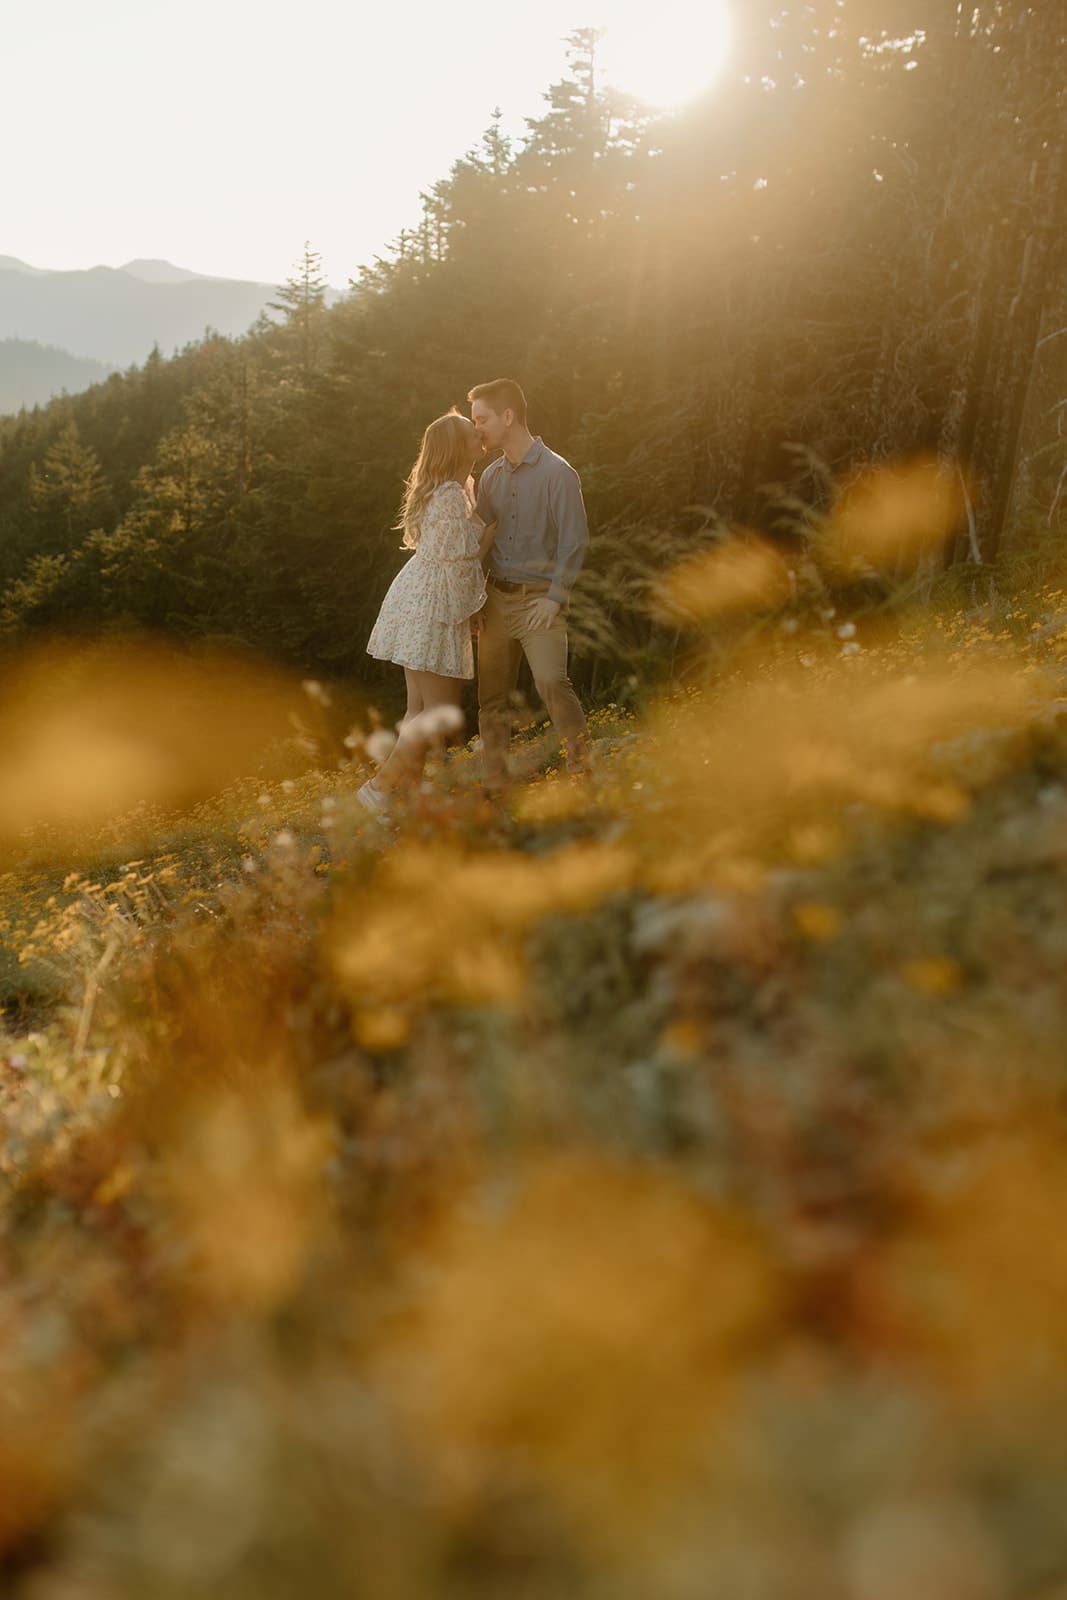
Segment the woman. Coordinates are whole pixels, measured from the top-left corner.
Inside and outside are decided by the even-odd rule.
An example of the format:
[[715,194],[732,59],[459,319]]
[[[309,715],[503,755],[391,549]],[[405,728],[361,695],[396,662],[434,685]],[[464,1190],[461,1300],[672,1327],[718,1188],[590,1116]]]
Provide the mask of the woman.
[[496,524],[487,527],[473,510],[471,471],[483,449],[472,423],[454,410],[428,425],[406,484],[399,526],[403,531],[402,546],[415,551],[388,589],[366,648],[372,657],[404,666],[409,701],[396,747],[374,776],[357,791],[357,797],[369,810],[386,811],[391,791],[414,784],[420,778],[427,745],[434,732],[463,725],[460,707],[462,680],[475,676],[470,619],[485,604],[486,592],[482,563],[492,542]]

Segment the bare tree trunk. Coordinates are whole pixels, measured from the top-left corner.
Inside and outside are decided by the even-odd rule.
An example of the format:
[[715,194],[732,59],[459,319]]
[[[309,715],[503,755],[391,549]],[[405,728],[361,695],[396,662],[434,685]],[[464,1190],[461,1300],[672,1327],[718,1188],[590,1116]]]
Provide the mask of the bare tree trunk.
[[[1054,272],[1059,236],[1057,222],[1067,201],[1063,177],[1065,163],[1062,128],[1059,145],[1051,154],[1047,179],[1039,199],[1040,217],[1036,230],[1027,238],[1020,284],[1009,312],[1009,320],[1017,318],[1016,343],[1019,370],[1015,373],[1005,421],[1002,470],[998,479],[996,500],[991,515],[991,554],[996,554],[1009,530],[1009,523],[1019,471],[1022,442],[1038,360],[1038,347],[1049,297],[1054,284]],[[1037,189],[1037,172],[1033,171],[1031,189]]]

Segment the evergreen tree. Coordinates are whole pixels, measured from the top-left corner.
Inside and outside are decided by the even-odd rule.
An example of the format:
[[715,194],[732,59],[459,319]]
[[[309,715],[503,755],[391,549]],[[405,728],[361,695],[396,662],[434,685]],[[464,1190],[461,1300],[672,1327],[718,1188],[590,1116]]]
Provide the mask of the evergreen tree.
[[269,303],[269,309],[280,312],[285,320],[283,326],[286,336],[280,346],[303,381],[308,381],[318,364],[321,331],[325,310],[326,279],[323,275],[321,256],[305,241],[303,253],[293,273],[279,289],[277,299]]
[[49,525],[59,520],[67,550],[73,548],[77,535],[86,531],[93,514],[106,494],[106,485],[96,453],[82,443],[76,423],[69,422],[46,452],[40,469],[34,462],[29,470],[29,498],[32,506]]

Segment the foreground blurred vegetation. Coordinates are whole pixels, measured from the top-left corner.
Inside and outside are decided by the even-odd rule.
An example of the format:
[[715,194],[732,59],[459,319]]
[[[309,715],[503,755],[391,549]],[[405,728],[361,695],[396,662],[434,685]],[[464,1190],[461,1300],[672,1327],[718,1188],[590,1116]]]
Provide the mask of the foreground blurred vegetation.
[[1056,1220],[1064,1195],[1064,897],[1067,863],[1067,591],[1035,589],[1028,603],[914,607],[878,639],[833,618],[765,631],[723,665],[722,619],[687,568],[659,598],[705,608],[688,637],[719,644],[709,682],[593,714],[596,780],[574,788],[534,721],[515,740],[518,783],[506,812],[481,795],[475,751],[437,751],[422,789],[389,825],[355,802],[374,716],[243,661],[117,644],[55,646],[24,666],[0,813],[6,1033],[0,1064],[0,1563],[18,1600],[298,1595],[704,1597],[708,1592],[820,1600],[923,1596],[1053,1596],[1067,1583],[1064,1250]]
[[380,260],[358,272],[346,301],[328,310],[312,250],[280,294],[276,314],[241,340],[212,339],[0,425],[0,632],[13,641],[42,627],[166,629],[171,635],[241,643],[312,674],[381,674],[364,657],[365,638],[399,558],[393,523],[400,484],[427,420],[463,398],[472,382],[507,371],[523,381],[536,427],[580,469],[596,537],[574,612],[580,686],[611,699],[630,673],[658,674],[672,643],[642,604],[650,573],[742,524],[796,554],[856,469],[915,453],[935,458],[968,484],[966,512],[935,560],[1038,551],[1064,534],[1065,286],[1063,8],[1011,0],[960,8],[954,0],[812,0],[799,7],[749,0],[736,10],[732,59],[704,100],[666,120],[599,85],[592,34],[573,36],[568,69],[517,146],[492,122],[483,140],[425,195],[421,220]]

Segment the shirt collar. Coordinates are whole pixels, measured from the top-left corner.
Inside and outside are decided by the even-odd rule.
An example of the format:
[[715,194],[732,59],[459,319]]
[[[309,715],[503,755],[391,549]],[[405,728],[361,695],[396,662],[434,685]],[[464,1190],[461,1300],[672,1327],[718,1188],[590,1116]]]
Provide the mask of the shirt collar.
[[536,436],[525,455],[511,470],[516,471],[523,465],[535,465],[545,450],[541,436]]

